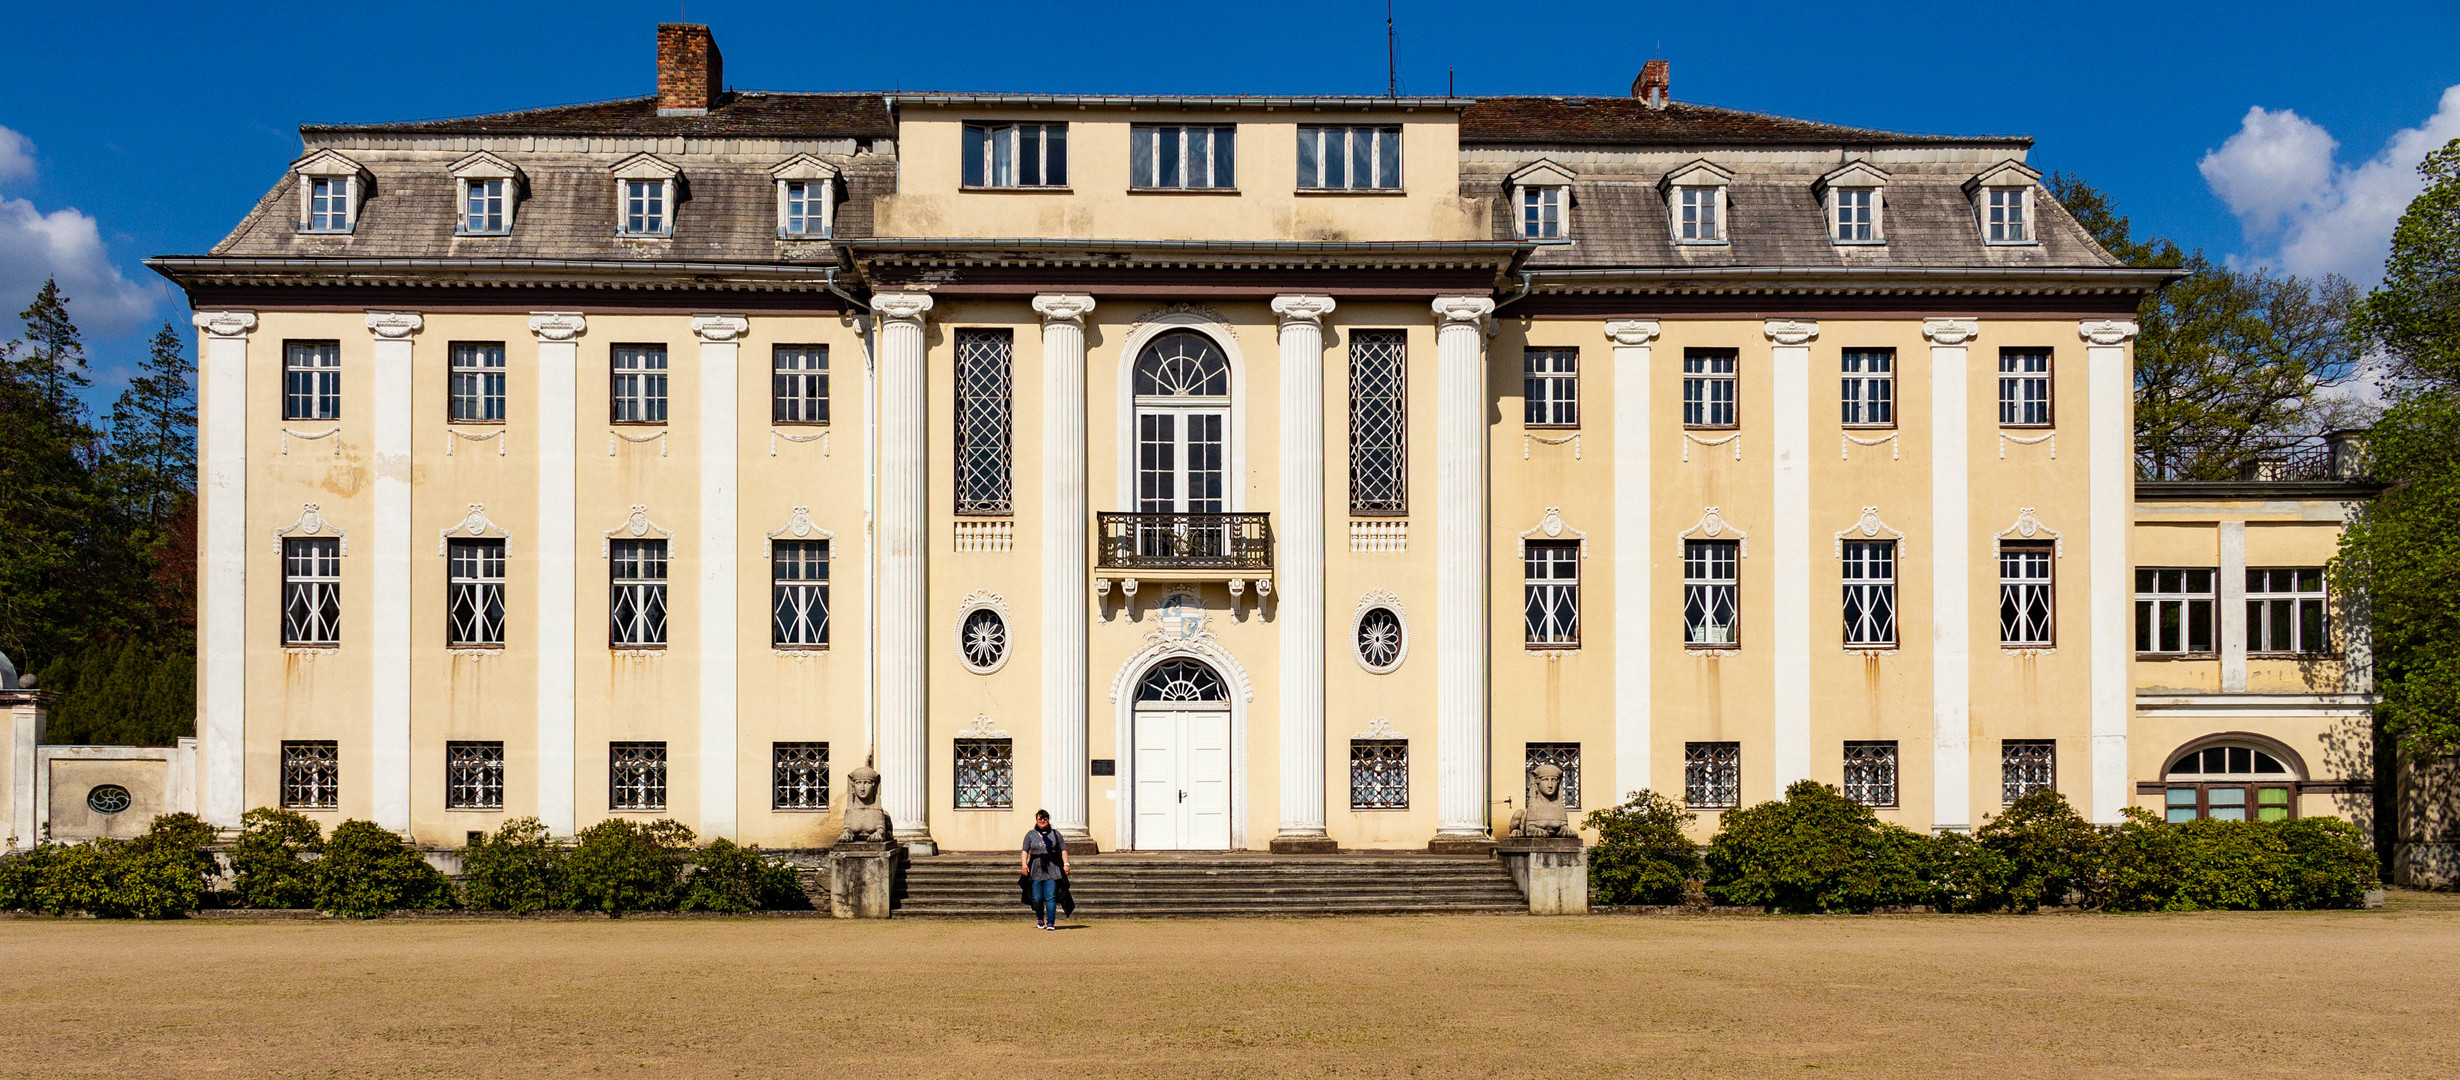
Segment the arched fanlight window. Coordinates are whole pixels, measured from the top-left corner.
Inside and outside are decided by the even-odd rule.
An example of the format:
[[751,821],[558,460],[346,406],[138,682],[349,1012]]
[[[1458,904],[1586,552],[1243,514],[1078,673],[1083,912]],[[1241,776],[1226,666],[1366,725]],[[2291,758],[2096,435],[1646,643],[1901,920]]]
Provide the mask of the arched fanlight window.
[[2294,779],[2291,769],[2270,752],[2253,746],[2224,744],[2206,747],[2180,756],[2167,770],[2167,777],[2185,779],[2217,779],[2227,777]]
[[1207,665],[1194,660],[1167,660],[1147,672],[1138,685],[1135,699],[1140,702],[1225,702],[1229,701],[1226,687],[1219,675]]
[[2164,819],[2175,824],[2202,819],[2234,821],[2280,821],[2297,817],[2301,765],[2292,754],[2248,741],[2217,741],[2178,753],[2164,773],[2163,802]]
[[1230,393],[1230,372],[1227,358],[1210,336],[1188,331],[1175,331],[1157,337],[1139,353],[1134,376],[1134,393],[1140,397],[1227,397]]

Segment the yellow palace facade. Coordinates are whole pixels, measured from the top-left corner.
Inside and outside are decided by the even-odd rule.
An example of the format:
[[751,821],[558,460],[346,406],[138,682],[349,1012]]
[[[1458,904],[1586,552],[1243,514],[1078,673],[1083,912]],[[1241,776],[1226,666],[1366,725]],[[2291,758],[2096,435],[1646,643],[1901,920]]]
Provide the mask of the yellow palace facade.
[[1970,829],[2022,792],[2052,785],[2097,821],[2135,804],[2191,815],[2362,813],[2363,654],[2337,639],[2319,579],[2353,483],[2140,486],[2130,437],[2132,312],[2164,273],[2119,267],[2048,194],[2021,138],[1892,135],[1674,102],[1659,62],[1623,98],[1121,97],[734,93],[704,27],[661,27],[657,97],[454,120],[303,129],[303,154],[213,252],[154,261],[190,294],[200,337],[202,552],[198,804],[221,824],[258,805],[374,820],[435,845],[530,814],[561,835],[613,815],[659,816],[771,848],[828,844],[850,770],[874,763],[899,834],[920,850],[1008,848],[1038,807],[1100,849],[1477,848],[1520,803],[1532,767],[1559,764],[1583,810],[1648,787],[1716,815],[1820,779],[1914,829]]

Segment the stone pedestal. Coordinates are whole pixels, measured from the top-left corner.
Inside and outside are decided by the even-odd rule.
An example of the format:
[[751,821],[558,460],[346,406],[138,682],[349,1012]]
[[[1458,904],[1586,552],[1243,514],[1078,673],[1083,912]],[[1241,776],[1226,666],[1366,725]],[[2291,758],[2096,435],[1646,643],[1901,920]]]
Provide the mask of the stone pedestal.
[[1528,901],[1531,915],[1587,914],[1588,894],[1585,847],[1577,837],[1555,838],[1506,838],[1495,843],[1495,853]]
[[839,918],[888,918],[903,893],[906,848],[902,843],[873,841],[843,841],[830,850],[825,867],[832,916]]

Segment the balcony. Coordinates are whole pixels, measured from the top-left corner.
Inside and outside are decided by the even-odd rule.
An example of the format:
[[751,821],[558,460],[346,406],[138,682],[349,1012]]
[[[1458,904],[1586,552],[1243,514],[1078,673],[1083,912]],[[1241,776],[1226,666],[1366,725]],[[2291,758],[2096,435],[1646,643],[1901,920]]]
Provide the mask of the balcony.
[[1270,596],[1273,540],[1267,513],[1098,513],[1096,594],[1106,596],[1116,577],[1126,598],[1134,599],[1139,581],[1226,581],[1235,598],[1252,582],[1259,597]]

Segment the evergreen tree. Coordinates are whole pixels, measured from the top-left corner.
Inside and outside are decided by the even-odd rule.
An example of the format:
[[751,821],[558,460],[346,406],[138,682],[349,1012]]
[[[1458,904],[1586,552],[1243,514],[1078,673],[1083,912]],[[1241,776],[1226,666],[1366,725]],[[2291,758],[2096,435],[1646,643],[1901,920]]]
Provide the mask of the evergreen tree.
[[52,407],[59,412],[82,414],[82,407],[75,404],[75,394],[90,385],[82,336],[67,312],[68,298],[61,294],[55,278],[47,278],[31,305],[19,314],[26,328],[26,347],[22,360]]
[[168,322],[156,332],[140,370],[114,404],[109,419],[110,434],[109,457],[113,466],[112,487],[124,510],[151,529],[162,529],[194,488],[196,444],[196,402],[182,335]]

